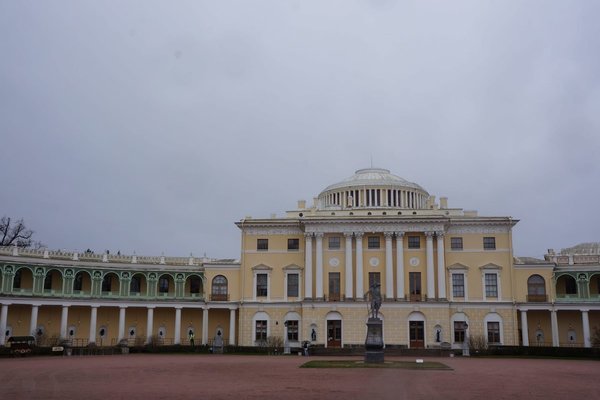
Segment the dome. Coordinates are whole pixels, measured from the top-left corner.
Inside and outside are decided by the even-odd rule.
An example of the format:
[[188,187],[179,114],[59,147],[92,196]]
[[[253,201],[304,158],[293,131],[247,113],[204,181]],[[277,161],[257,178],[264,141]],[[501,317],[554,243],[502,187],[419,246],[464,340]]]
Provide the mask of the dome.
[[389,170],[380,168],[358,169],[353,176],[326,187],[319,195],[320,208],[424,208],[429,195],[423,188],[416,183],[410,182],[398,176],[391,174]]

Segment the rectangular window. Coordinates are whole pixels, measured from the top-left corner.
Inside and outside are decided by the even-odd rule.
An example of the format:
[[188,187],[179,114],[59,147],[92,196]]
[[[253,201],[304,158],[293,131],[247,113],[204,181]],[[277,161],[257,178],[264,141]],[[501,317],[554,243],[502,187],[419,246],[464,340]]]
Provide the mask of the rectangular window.
[[485,289],[486,297],[497,297],[498,295],[497,284],[497,274],[493,273],[486,273],[485,276]]
[[464,274],[452,274],[453,297],[465,297],[464,294]]
[[288,251],[298,251],[299,249],[299,239],[297,238],[291,238],[293,239],[288,239]]
[[487,323],[488,343],[500,343],[500,323],[498,322],[489,322]]
[[287,322],[286,320],[287,330],[287,337],[288,341],[298,341],[298,321],[296,320],[288,320]]
[[260,251],[268,251],[268,239],[257,239],[257,250]]
[[455,321],[454,324],[454,342],[457,343],[464,343],[465,339],[465,322],[463,321]]
[[463,238],[461,237],[451,237],[451,250],[463,250]]
[[266,297],[268,294],[268,275],[266,274],[257,274],[256,283],[257,281],[256,293],[257,297]]
[[331,250],[336,250],[341,248],[341,241],[339,236],[333,236],[328,238],[328,244],[329,244],[328,248]]
[[340,299],[340,273],[338,272],[330,272],[329,275],[329,300],[332,301],[339,301]]
[[408,236],[408,248],[411,249],[420,249],[420,237],[418,236]]
[[369,272],[369,288],[373,286],[375,284],[381,284],[380,277],[380,272]]
[[287,274],[287,295],[290,297],[298,297],[299,287],[299,274],[295,273],[291,274]]
[[409,285],[410,297],[410,301],[422,301],[421,294],[421,272],[409,272]]
[[496,248],[496,246],[495,237],[484,237],[483,240],[483,244],[484,250],[495,250]]
[[377,236],[368,236],[368,248],[371,249],[379,249],[380,247],[380,238]]
[[267,337],[267,321],[265,320],[257,320],[255,324],[255,340],[258,341],[266,341]]

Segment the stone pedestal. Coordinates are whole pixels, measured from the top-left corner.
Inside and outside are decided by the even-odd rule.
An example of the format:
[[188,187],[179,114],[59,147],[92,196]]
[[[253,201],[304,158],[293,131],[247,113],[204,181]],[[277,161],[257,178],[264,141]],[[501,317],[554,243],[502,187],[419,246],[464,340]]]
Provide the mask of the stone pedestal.
[[367,335],[365,343],[365,363],[384,363],[383,339],[382,322],[379,318],[369,318],[367,325]]

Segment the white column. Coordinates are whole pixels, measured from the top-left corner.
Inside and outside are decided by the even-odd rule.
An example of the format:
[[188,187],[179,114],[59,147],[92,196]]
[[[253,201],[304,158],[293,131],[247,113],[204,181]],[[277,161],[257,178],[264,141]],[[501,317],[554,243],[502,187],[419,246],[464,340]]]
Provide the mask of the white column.
[[35,336],[36,336],[37,321],[38,319],[39,306],[37,305],[32,305],[31,314],[29,334]]
[[234,309],[230,309],[230,316],[229,337],[229,345],[235,345],[235,339],[236,319],[236,310]]
[[523,346],[529,346],[528,326],[527,311],[525,310],[521,310],[520,313],[521,313],[522,341]]
[[446,299],[446,277],[445,266],[444,243],[444,232],[436,232],[437,242],[437,249],[438,271],[438,298],[442,299]]
[[88,343],[95,343],[96,341],[97,318],[97,307],[92,305],[91,309],[89,334]]
[[385,255],[386,259],[385,264],[386,267],[385,272],[385,278],[386,282],[385,287],[386,292],[384,297],[388,299],[393,299],[393,261],[392,244],[392,240],[393,232],[385,232]]
[[345,296],[347,300],[353,298],[353,279],[352,256],[352,233],[345,233]]
[[433,232],[426,232],[426,246],[427,268],[427,299],[432,301],[435,297],[435,290],[434,271],[433,248]]
[[119,341],[124,338],[125,325],[126,309],[128,307],[122,306],[120,306],[119,313],[119,314],[118,336],[117,341]]
[[7,325],[8,306],[7,304],[3,304],[1,309],[0,320],[0,346],[4,345],[6,340],[6,336],[5,336]]
[[67,306],[63,306],[62,309],[60,331],[60,338],[62,339],[66,339],[67,337],[67,331],[68,315],[69,307]]
[[312,285],[313,287],[312,280],[312,233],[305,233],[305,298],[313,298],[312,289]]
[[399,299],[404,299],[405,295],[404,288],[404,263],[403,240],[404,232],[396,232],[397,265],[396,272],[397,296],[395,296]]
[[177,345],[181,343],[181,307],[176,307],[175,310],[175,319],[174,340],[174,344]]
[[559,342],[559,335],[558,328],[557,311],[552,309],[551,314],[551,321],[552,339],[553,347],[559,347],[560,343]]
[[151,337],[153,334],[153,321],[154,307],[148,307],[147,310],[147,318],[146,339],[146,343],[150,343],[151,339]]
[[363,258],[362,243],[363,233],[361,232],[355,234],[356,242],[356,298],[361,299],[363,298],[365,293],[363,289]]
[[588,310],[581,310],[582,316],[583,331],[584,343],[584,347],[588,348],[591,347],[590,336],[590,332],[589,319]]
[[208,344],[208,308],[203,308],[203,312],[202,331],[202,344],[204,345]]
[[316,241],[316,276],[315,280],[316,286],[316,298],[323,298],[323,250],[322,245],[323,237],[323,233],[315,233]]

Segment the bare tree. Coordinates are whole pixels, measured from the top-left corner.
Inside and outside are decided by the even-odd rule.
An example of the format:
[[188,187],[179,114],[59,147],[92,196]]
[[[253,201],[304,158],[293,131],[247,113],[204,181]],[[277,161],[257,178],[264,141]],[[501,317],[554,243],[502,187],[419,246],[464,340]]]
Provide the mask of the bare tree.
[[34,242],[32,238],[34,231],[26,227],[23,219],[14,221],[9,217],[4,216],[0,220],[0,246],[7,246],[16,245],[19,247],[30,247],[34,246],[38,248],[44,246],[39,242]]

